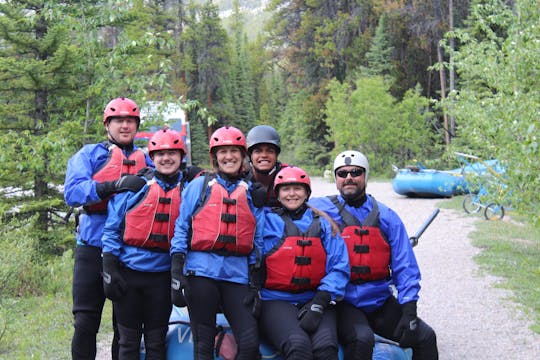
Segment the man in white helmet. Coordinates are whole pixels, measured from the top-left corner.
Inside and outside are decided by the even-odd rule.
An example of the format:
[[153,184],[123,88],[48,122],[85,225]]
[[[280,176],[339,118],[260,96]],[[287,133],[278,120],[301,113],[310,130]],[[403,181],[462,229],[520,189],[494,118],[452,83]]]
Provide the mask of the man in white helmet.
[[[371,359],[374,345],[374,333],[395,341],[402,347],[409,347],[413,349],[413,359],[439,359],[435,331],[417,316],[416,305],[420,288],[420,271],[404,225],[399,217],[395,212],[366,193],[366,188],[369,172],[369,164],[367,158],[359,151],[348,150],[339,154],[334,161],[334,174],[339,195],[317,198],[313,198],[309,203],[331,216],[340,227],[343,239],[347,244],[349,255],[351,278],[347,286],[344,300],[337,304],[339,342],[343,347],[345,360]],[[393,287],[398,290],[395,297],[391,291]]]

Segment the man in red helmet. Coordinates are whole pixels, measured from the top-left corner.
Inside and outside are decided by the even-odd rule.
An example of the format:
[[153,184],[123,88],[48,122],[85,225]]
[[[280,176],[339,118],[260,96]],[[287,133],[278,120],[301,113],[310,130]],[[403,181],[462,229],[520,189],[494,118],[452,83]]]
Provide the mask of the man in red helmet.
[[[72,292],[73,296],[74,332],[72,340],[72,359],[96,359],[96,336],[99,329],[105,298],[101,274],[102,268],[102,239],[103,229],[107,216],[107,202],[114,194],[128,190],[137,191],[147,182],[134,174],[146,166],[153,166],[151,159],[140,150],[135,147],[133,142],[140,122],[140,110],[135,101],[122,97],[114,99],[108,103],[104,110],[103,123],[107,132],[107,141],[83,146],[68,162],[64,186],[64,195],[66,203],[73,207],[83,207],[83,211],[78,218]],[[118,359],[118,344],[116,326],[113,318],[115,333],[112,348],[112,359]]]
[[179,215],[182,190],[189,180],[188,174],[199,173],[200,169],[187,169],[181,171],[182,160],[186,153],[186,147],[179,133],[171,129],[166,128],[156,132],[148,142],[148,152],[155,165],[155,170],[149,169],[143,173],[147,183],[139,192],[127,191],[113,197],[108,206],[108,215],[103,234],[103,283],[106,297],[113,301],[120,337],[119,359],[134,359],[139,357],[141,337],[144,333],[146,359],[165,359],[166,353],[165,340],[168,328],[168,321],[172,308],[170,292],[171,275],[170,241],[173,235],[175,221]]

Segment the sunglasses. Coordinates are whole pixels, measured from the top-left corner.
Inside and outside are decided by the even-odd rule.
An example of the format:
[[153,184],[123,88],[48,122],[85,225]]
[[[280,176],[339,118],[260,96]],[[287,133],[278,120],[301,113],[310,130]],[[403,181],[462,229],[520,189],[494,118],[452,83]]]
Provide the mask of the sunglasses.
[[361,168],[356,168],[358,169],[348,170],[338,170],[336,173],[337,176],[341,178],[345,178],[350,174],[352,178],[355,178],[361,176],[365,173],[365,170]]

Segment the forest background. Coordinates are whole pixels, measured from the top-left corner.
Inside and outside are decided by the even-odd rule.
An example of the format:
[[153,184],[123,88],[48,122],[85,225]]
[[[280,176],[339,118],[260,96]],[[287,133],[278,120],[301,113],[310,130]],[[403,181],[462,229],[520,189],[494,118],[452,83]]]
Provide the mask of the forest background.
[[369,157],[373,175],[391,177],[392,165],[404,166],[419,161],[428,167],[451,168],[459,166],[454,152],[471,153],[483,159],[498,158],[506,168],[504,178],[506,201],[530,223],[540,225],[540,173],[538,140],[540,123],[540,8],[537,0],[432,0],[324,0],[298,1],[270,0],[194,1],[174,0],[152,1],[132,0],[82,1],[0,1],[0,252],[0,341],[9,327],[9,309],[18,299],[70,291],[64,279],[72,264],[73,220],[63,200],[62,187],[68,158],[84,144],[105,140],[102,116],[105,103],[118,96],[128,96],[140,104],[154,100],[177,103],[189,113],[194,163],[208,165],[208,134],[226,123],[246,131],[259,124],[273,125],[281,135],[283,148],[280,160],[306,168],[316,176],[331,166],[333,156],[347,148],[359,149]]

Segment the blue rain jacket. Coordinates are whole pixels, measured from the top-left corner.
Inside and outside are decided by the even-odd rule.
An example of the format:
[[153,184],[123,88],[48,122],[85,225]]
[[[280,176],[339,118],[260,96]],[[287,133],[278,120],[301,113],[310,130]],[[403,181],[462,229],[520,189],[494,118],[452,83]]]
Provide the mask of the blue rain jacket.
[[[348,283],[344,300],[365,311],[371,312],[383,305],[387,298],[393,295],[393,288],[397,289],[397,298],[400,304],[418,300],[419,296],[421,275],[405,226],[397,214],[391,209],[381,203],[377,202],[379,209],[380,230],[385,234],[391,248],[391,268],[392,272],[391,279],[374,281],[358,284]],[[339,210],[328,197],[312,198],[309,204],[325,212],[333,218],[338,224],[343,225],[342,220],[339,214]],[[373,201],[377,201],[369,195],[362,207],[357,208],[346,205],[344,210],[347,210],[361,222],[367,217],[373,207]],[[339,202],[344,204],[344,199],[338,195]]]
[[[262,246],[262,232],[265,220],[263,208],[256,208],[253,204],[250,191],[252,187],[252,183],[248,181],[249,188],[247,192],[248,202],[257,223],[255,233],[253,251],[247,256],[225,256],[216,253],[203,251],[192,251],[187,247],[190,239],[192,217],[198,208],[205,180],[205,176],[200,176],[188,184],[182,194],[182,201],[180,209],[180,214],[176,221],[174,234],[171,244],[171,255],[175,253],[182,253],[186,255],[186,260],[183,273],[206,277],[217,280],[221,280],[248,285],[248,264],[254,264],[260,262],[260,253]],[[232,182],[226,180],[217,173],[216,178],[218,182],[226,188],[229,193],[237,187],[240,181]],[[205,195],[209,196],[211,188],[207,186]]]
[[[158,272],[169,271],[171,266],[171,260],[169,252],[160,252],[145,248],[125,244],[122,239],[122,232],[127,211],[135,206],[145,195],[149,188],[150,184],[148,182],[140,191],[136,193],[129,191],[117,194],[109,201],[108,208],[108,216],[105,225],[102,239],[103,245],[103,252],[109,252],[118,257],[123,264],[131,269],[143,272]],[[177,184],[168,184],[155,177],[154,179],[166,192],[178,185],[178,183],[184,180],[180,172]]]
[[[89,144],[82,147],[76,154],[72,156],[68,162],[64,186],[64,197],[67,204],[73,207],[78,207],[95,203],[101,201],[96,191],[96,181],[92,179],[93,174],[97,172],[103,165],[106,161],[109,153],[106,143],[100,143],[96,144]],[[76,234],[76,240],[78,245],[88,245],[102,248],[101,240],[103,233],[103,229],[107,216],[106,214],[84,214],[80,214],[78,230]],[[147,166],[154,167],[153,162],[147,154],[146,159]],[[124,151],[125,155],[128,156],[132,153]],[[134,150],[138,149],[134,146]]]

